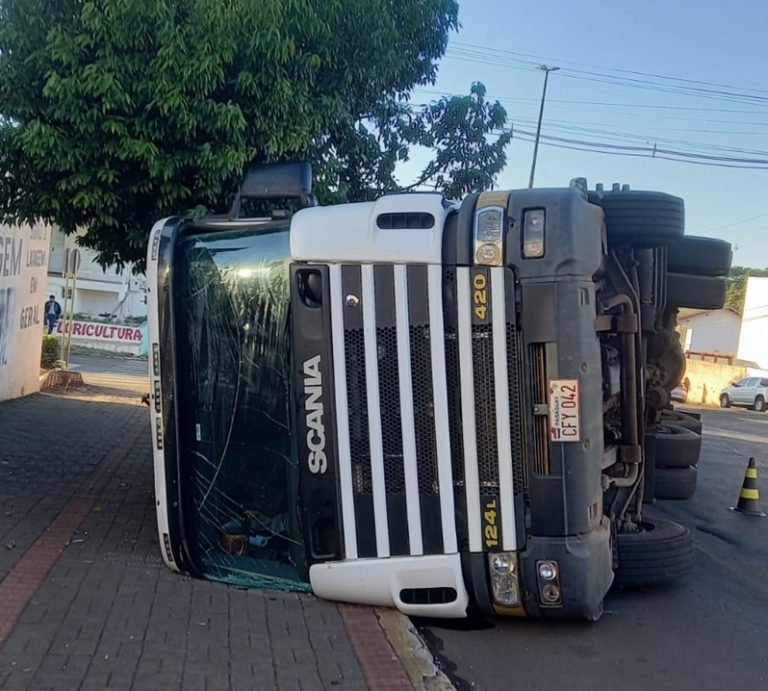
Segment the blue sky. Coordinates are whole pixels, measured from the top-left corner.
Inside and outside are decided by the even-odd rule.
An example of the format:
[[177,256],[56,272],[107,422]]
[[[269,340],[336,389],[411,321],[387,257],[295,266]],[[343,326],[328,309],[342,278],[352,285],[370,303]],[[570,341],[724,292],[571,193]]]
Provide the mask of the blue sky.
[[[534,132],[544,75],[534,67],[541,62],[562,67],[550,76],[542,135],[620,146],[654,147],[708,156],[768,159],[768,53],[768,4],[757,0],[733,0],[728,3],[700,0],[621,2],[534,0],[460,0],[461,32],[452,36],[436,85],[414,91],[415,103],[437,99],[441,93],[467,93],[472,80],[485,83],[489,98],[502,100],[515,131]],[[733,264],[768,268],[768,168],[751,170],[680,163],[648,157],[631,157],[555,148],[544,143],[540,146],[536,172],[536,186],[565,186],[572,176],[586,176],[590,183],[628,182],[634,189],[655,189],[679,195],[686,200],[687,233],[723,237],[738,246]],[[533,144],[515,138],[508,150],[508,166],[499,179],[499,187],[527,187]],[[719,92],[705,97],[689,93],[695,88]],[[642,81],[642,88],[628,86],[628,80]],[[678,78],[672,81],[649,75],[663,75]]]

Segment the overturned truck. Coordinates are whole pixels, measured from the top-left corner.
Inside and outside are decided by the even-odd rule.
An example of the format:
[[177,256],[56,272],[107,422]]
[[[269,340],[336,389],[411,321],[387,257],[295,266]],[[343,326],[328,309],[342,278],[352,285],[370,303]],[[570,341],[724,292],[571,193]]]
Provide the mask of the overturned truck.
[[479,192],[457,203],[431,193],[391,194],[372,202],[319,207],[313,201],[309,166],[291,163],[250,169],[228,216],[158,221],[152,230],[148,252],[151,406],[158,522],[163,556],[169,567],[196,576],[251,586],[310,590],[322,598],[397,608],[414,616],[463,617],[470,611],[544,618],[598,618],[611,583],[646,585],[684,576],[693,556],[691,533],[680,524],[646,518],[644,510],[655,494],[678,499],[693,492],[701,423],[670,408],[670,393],[680,382],[685,360],[674,332],[678,307],[721,307],[731,247],[720,241],[684,236],[683,201],[671,195],[618,188],[590,191],[582,178],[564,188]]

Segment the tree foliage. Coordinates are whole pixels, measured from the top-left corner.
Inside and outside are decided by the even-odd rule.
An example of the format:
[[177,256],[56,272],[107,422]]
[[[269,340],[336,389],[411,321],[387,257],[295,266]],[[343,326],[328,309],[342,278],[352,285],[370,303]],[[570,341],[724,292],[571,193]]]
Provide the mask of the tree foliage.
[[768,268],[764,269],[755,269],[746,267],[734,266],[730,270],[726,280],[726,294],[725,307],[729,307],[736,310],[741,314],[743,312],[746,295],[747,282],[748,276],[764,277],[768,277]]
[[[471,191],[489,189],[506,163],[506,149],[513,135],[506,128],[506,110],[497,102],[490,103],[485,99],[486,91],[483,84],[474,82],[468,96],[444,97],[419,109],[396,99],[387,99],[376,104],[376,110],[363,120],[348,126],[337,126],[313,143],[311,158],[320,164],[321,176],[319,183],[320,193],[327,201],[370,200],[383,192],[417,188],[438,190],[450,198],[459,198]],[[430,160],[416,180],[404,186],[396,177],[396,164],[409,160],[414,147],[430,150]]]
[[450,31],[457,29],[457,0],[247,0],[0,0],[0,217],[7,221],[47,219],[69,232],[84,228],[83,244],[96,250],[103,265],[143,260],[149,227],[159,218],[203,206],[213,211],[227,208],[247,163],[309,157],[315,164],[319,191],[327,200],[366,199],[372,192],[398,188],[394,169],[416,145],[435,148],[435,156],[419,182],[456,194],[472,187],[488,187],[505,162],[504,149],[510,135],[488,136],[505,125],[506,115],[499,104],[487,104],[483,86],[475,84],[469,97],[441,100],[419,110],[409,105],[408,96],[415,85],[432,83]]

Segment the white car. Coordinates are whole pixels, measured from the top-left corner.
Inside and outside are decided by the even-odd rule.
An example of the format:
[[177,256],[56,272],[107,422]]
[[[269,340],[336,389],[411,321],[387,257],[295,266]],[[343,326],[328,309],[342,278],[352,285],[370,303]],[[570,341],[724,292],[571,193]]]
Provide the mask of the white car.
[[742,406],[754,409],[755,411],[764,412],[768,407],[768,378],[758,377],[749,377],[741,380],[722,390],[720,394],[720,407],[727,408],[731,406]]

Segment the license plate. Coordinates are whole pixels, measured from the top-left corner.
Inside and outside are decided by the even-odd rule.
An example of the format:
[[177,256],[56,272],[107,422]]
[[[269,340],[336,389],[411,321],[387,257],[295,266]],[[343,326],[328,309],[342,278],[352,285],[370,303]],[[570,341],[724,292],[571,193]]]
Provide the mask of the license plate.
[[550,440],[556,442],[580,442],[579,388],[578,380],[572,379],[554,379],[549,381],[549,414]]

